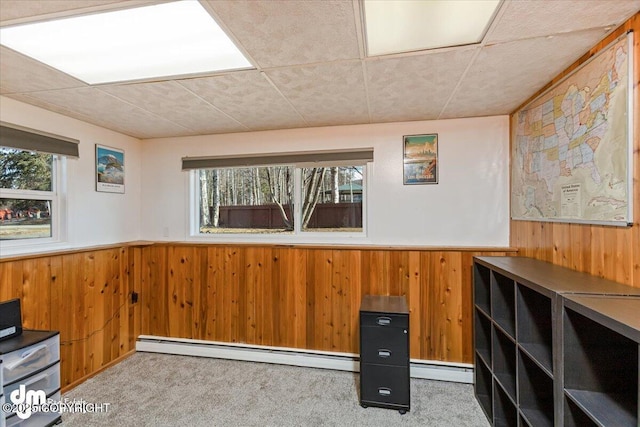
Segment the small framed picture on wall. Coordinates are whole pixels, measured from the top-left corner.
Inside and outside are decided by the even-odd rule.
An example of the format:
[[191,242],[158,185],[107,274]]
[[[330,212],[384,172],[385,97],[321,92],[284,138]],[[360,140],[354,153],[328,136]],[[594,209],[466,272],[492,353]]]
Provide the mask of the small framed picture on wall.
[[125,193],[125,151],[96,144],[96,191],[100,192],[121,193]]
[[409,135],[403,137],[403,163],[404,161],[403,182],[405,185],[418,184],[438,184],[438,134],[424,134],[422,135]]

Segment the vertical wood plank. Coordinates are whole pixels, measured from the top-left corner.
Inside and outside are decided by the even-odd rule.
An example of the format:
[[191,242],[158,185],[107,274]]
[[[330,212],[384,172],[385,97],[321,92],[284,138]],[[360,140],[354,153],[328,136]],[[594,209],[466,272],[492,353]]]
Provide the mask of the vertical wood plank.
[[242,269],[240,267],[242,262],[241,257],[241,250],[237,247],[231,247],[226,249],[225,258],[225,316],[225,341],[237,342],[240,335],[239,330],[240,326],[239,315],[239,297],[240,283],[244,278]]
[[410,358],[421,358],[423,350],[423,326],[425,311],[422,306],[422,294],[427,290],[423,283],[423,273],[421,267],[421,259],[420,252],[411,250],[408,254],[408,262],[407,266],[408,284],[407,301],[409,308],[410,314],[409,318],[410,322]]
[[103,364],[104,356],[101,350],[102,348],[103,331],[99,331],[103,326],[104,313],[102,300],[95,285],[95,252],[83,253],[82,262],[80,269],[82,272],[82,281],[81,286],[85,309],[83,314],[85,323],[87,330],[82,338],[87,338],[87,344],[83,371],[84,375],[92,372]]
[[349,316],[350,324],[350,330],[351,336],[348,342],[348,346],[342,351],[357,353],[360,351],[359,340],[360,342],[359,323],[359,313],[362,297],[362,251],[356,250],[348,250],[348,268],[347,272],[349,280],[350,292],[350,299],[349,303],[351,304]]
[[0,300],[4,301],[16,298],[22,298],[23,294],[22,284],[23,268],[23,261],[13,261],[15,262],[4,263],[0,263],[0,282],[3,286],[0,286]]
[[437,308],[434,302],[433,288],[437,279],[434,266],[434,252],[421,252],[421,258],[422,284],[421,307],[424,313],[421,326],[423,332],[420,346],[422,350],[421,357],[427,360],[435,360],[435,348],[432,324],[435,310]]
[[130,247],[128,255],[129,266],[128,279],[128,287],[129,293],[135,292],[138,296],[138,303],[129,305],[128,315],[129,319],[128,343],[127,348],[131,349],[135,347],[135,343],[136,337],[144,333],[142,327],[142,314],[144,305],[144,301],[140,297],[142,293],[141,272],[142,274],[142,248]]
[[49,302],[51,297],[50,294],[51,289],[49,284],[51,272],[50,267],[50,258],[25,259],[22,263],[22,290],[21,303],[23,314],[23,324],[26,328],[47,330],[50,326],[50,309]]
[[313,349],[324,350],[331,350],[332,346],[333,323],[332,320],[332,275],[333,271],[332,264],[332,254],[331,250],[315,249],[310,252],[308,260],[308,268],[313,271],[311,289],[313,293],[314,309],[314,317],[311,321],[311,327],[307,331],[313,335]]

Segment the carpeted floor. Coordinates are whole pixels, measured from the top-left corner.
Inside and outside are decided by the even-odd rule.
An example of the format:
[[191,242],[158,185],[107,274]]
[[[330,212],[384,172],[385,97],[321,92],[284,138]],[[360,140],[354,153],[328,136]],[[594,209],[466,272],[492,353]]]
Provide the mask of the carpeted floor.
[[388,426],[393,425],[450,427],[477,426],[485,427],[489,425],[474,396],[471,385],[415,379],[411,379],[411,411],[402,416],[395,410],[360,407],[358,399],[359,374],[348,372],[226,360],[145,353],[136,353],[65,394],[63,398],[84,400],[91,403],[111,403],[107,413],[63,414],[63,427],[83,426],[287,426]]

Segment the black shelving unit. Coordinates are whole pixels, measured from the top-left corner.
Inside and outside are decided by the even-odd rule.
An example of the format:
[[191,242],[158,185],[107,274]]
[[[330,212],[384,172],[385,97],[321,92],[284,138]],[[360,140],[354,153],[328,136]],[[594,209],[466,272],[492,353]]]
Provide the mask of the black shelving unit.
[[[613,282],[537,260],[520,257],[475,257],[473,270],[474,304],[475,394],[489,421],[495,426],[631,426],[638,427],[638,375],[640,328],[640,289]],[[620,309],[629,305],[635,308]]]
[[567,405],[574,404],[573,417],[584,419],[585,415],[596,425],[607,426],[611,425],[637,427],[639,423],[638,405],[640,328],[640,298],[634,298],[574,296],[565,298],[564,307],[564,392]]

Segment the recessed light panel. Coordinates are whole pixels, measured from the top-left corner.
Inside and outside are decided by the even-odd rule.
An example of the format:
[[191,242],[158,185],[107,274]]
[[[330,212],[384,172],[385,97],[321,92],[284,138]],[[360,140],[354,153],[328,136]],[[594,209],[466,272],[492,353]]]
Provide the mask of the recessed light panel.
[[484,35],[499,4],[500,0],[364,0],[364,7],[367,47],[367,54],[371,56],[448,47],[479,43]]
[[198,1],[180,1],[149,6],[0,28],[0,44],[22,53],[90,84],[146,79],[253,67]]

